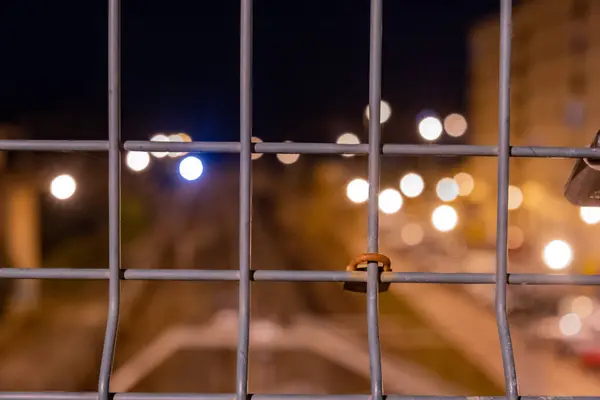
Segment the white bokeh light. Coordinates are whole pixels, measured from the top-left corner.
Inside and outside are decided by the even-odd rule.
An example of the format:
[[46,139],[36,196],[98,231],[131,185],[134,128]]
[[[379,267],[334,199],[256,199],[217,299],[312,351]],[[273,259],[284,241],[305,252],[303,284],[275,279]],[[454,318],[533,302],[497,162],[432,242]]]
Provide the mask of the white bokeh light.
[[475,185],[473,177],[469,173],[462,172],[455,175],[454,179],[458,186],[458,196],[467,196],[473,192]]
[[559,329],[562,334],[566,336],[572,336],[576,335],[581,331],[582,327],[582,322],[580,317],[575,313],[568,313],[561,317],[559,321]]
[[202,162],[199,158],[192,156],[188,156],[181,160],[179,167],[180,176],[189,181],[193,181],[197,179],[202,175],[203,171],[203,166]]
[[361,178],[357,178],[348,183],[346,190],[346,194],[349,200],[350,200],[354,203],[363,203],[367,201],[369,193],[369,185],[367,181]]
[[[282,163],[287,165],[292,164],[298,161],[300,154],[280,154],[278,153],[276,157]],[[285,143],[291,143],[291,141],[287,140],[289,141],[285,141]]]
[[523,194],[521,190],[517,187],[512,185],[510,185],[508,189],[508,209],[510,210],[514,210],[519,208],[523,202]]
[[[392,111],[390,106],[386,101],[382,100],[381,99],[380,108],[380,123],[383,124],[388,121],[391,116]],[[370,118],[370,114],[369,105],[367,105],[365,111],[365,115],[368,121]]]
[[150,157],[149,153],[145,152],[135,151],[129,151],[126,156],[126,164],[129,169],[136,172],[140,172],[146,169],[150,163]]
[[447,116],[444,120],[444,128],[448,135],[454,137],[460,137],[466,132],[467,128],[467,122],[463,115],[456,113],[454,113]]
[[443,201],[448,202],[455,200],[458,196],[459,192],[459,187],[455,180],[451,178],[444,178],[437,182],[436,189],[436,193],[439,199]]
[[[178,134],[172,134],[168,136],[169,142],[174,143],[183,143],[184,141],[184,137]],[[168,155],[169,157],[174,158],[184,155],[186,153],[178,152],[169,152]]]
[[454,208],[448,205],[441,205],[434,210],[432,214],[432,223],[436,230],[443,232],[447,232],[453,230],[456,226],[458,222],[458,215]]
[[[251,157],[253,161],[254,160],[257,160],[263,156],[263,154],[261,153],[252,153]],[[252,136],[251,141],[253,143],[262,143],[262,141],[260,138]]]
[[580,207],[580,218],[587,224],[592,225],[596,224],[600,222],[600,207]]
[[[150,141],[155,142],[168,142],[170,141],[169,137],[163,134],[155,134],[150,140]],[[163,158],[167,156],[169,152],[152,152],[151,155],[157,158]]]
[[578,296],[572,300],[571,307],[573,312],[577,314],[581,318],[585,318],[589,316],[593,313],[594,309],[594,304],[591,298],[587,296]]
[[571,263],[573,259],[573,251],[570,245],[566,242],[562,240],[553,240],[546,245],[543,251],[543,259],[545,263],[550,269],[555,270],[561,270],[567,268]]
[[411,246],[415,246],[421,243],[424,237],[424,230],[419,224],[415,223],[409,223],[402,228],[401,233],[401,238],[406,245]]
[[63,174],[58,176],[53,179],[50,185],[50,191],[52,195],[56,198],[60,200],[64,200],[68,199],[73,196],[76,190],[77,185],[75,180],[72,176],[67,174]]
[[[340,135],[336,141],[337,144],[360,144],[360,140],[357,135],[348,132],[341,135]],[[355,155],[353,154],[342,154],[342,156],[347,157],[351,157]]]
[[402,192],[406,197],[413,198],[419,196],[423,192],[424,188],[424,182],[421,176],[415,173],[408,173],[401,178],[400,183],[400,188]]
[[379,207],[382,212],[386,214],[393,214],[400,210],[403,204],[403,199],[399,191],[390,188],[382,191],[379,195]]
[[443,126],[439,119],[435,117],[430,116],[424,118],[419,122],[418,127],[419,134],[426,140],[431,141],[438,139],[441,135],[443,131]]

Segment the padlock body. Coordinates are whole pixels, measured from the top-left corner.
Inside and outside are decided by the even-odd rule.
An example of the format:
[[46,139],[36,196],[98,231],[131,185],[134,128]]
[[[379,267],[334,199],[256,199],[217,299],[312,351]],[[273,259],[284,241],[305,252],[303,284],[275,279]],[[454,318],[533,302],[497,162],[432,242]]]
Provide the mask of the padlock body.
[[[360,293],[367,293],[367,286],[366,282],[345,282],[343,286],[344,290]],[[378,292],[384,292],[388,291],[390,286],[390,282],[379,282],[378,287]],[[356,272],[366,272],[367,268],[366,266],[356,267]],[[378,267],[380,273],[383,272],[383,267]]]
[[573,204],[578,206],[593,207],[600,206],[600,171],[595,169],[584,160],[578,160],[569,179],[566,184],[564,190],[564,194],[568,201]]

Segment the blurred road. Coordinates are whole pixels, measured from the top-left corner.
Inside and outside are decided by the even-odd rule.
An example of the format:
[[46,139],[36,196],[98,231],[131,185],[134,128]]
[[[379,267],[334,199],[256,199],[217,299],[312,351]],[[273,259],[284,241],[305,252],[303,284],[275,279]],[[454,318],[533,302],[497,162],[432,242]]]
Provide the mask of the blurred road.
[[[253,282],[251,307],[253,321],[268,320],[288,329],[299,321],[315,325],[313,351],[250,349],[250,391],[270,393],[292,390],[314,393],[367,393],[369,389],[365,307],[365,296],[342,291],[341,284],[330,284]],[[6,333],[0,344],[0,390],[95,390],[106,315],[106,282],[47,282],[41,312],[11,333]],[[124,247],[124,267],[129,268],[194,268],[227,269],[238,268],[236,200],[225,202],[221,199],[237,199],[237,186],[234,179],[225,179],[210,191],[201,188],[183,190],[164,200],[172,211],[162,213],[153,229]],[[122,284],[122,316],[117,345],[115,372],[171,327],[184,326],[194,327],[212,323],[214,315],[237,309],[237,284],[233,282],[126,282]],[[337,237],[334,227],[319,220],[319,236],[303,235],[303,228],[277,217],[282,201],[258,190],[254,200],[253,249],[252,257],[255,268],[267,269],[344,268],[350,256],[343,237]],[[384,354],[384,376],[388,377],[386,386],[389,391],[426,394],[466,394],[474,390],[468,383],[473,375],[466,373],[459,382],[452,376],[444,376],[418,355],[423,351],[436,354],[448,347],[433,333],[423,334],[424,326],[415,324],[411,317],[402,315],[403,309],[382,319],[382,343]],[[234,349],[220,348],[211,350],[190,349],[179,351],[133,385],[131,391],[156,392],[234,392],[235,354]],[[299,216],[313,212],[299,201],[296,205]],[[409,340],[416,330],[423,339],[411,346]],[[320,204],[319,199],[306,196],[312,199],[307,204]],[[333,315],[345,316],[334,320]],[[332,345],[323,346],[327,339]]]

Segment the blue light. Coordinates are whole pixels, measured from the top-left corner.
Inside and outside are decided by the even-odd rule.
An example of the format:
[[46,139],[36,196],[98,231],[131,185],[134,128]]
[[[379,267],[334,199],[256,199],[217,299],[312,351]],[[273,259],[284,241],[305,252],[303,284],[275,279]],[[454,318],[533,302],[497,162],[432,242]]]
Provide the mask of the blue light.
[[193,181],[199,179],[203,172],[203,166],[202,161],[198,158],[194,156],[188,156],[181,160],[179,164],[179,173],[181,177],[188,181]]

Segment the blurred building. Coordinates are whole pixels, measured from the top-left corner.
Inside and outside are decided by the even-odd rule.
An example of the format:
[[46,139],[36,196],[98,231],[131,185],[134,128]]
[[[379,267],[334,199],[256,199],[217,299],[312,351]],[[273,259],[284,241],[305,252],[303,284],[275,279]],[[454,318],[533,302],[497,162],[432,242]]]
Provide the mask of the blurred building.
[[[600,0],[525,0],[513,9],[513,32],[511,70],[511,144],[517,146],[574,146],[581,147],[589,145],[600,125],[600,113],[595,112],[600,106],[600,44]],[[568,235],[577,235],[580,230],[579,210],[565,201],[562,195],[563,187],[574,163],[569,160],[511,159],[511,184],[519,187],[524,194],[522,207],[510,215],[512,221],[539,232],[546,228],[549,235],[558,232]],[[499,16],[495,15],[476,24],[471,31],[469,44],[470,66],[469,117],[473,145],[495,145],[498,140],[499,35]],[[488,201],[483,202],[482,212],[491,220],[495,218],[496,158],[477,158],[469,161],[480,188],[486,188]],[[496,226],[490,226],[491,235]]]

